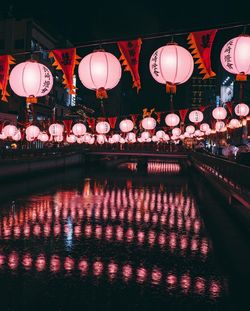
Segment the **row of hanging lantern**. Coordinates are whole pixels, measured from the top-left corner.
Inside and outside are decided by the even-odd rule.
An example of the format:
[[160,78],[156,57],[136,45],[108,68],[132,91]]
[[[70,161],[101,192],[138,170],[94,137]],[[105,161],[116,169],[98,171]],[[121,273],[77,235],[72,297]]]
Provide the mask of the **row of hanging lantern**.
[[[149,67],[151,75],[158,83],[165,84],[167,92],[174,93],[177,85],[184,83],[191,77],[194,67],[193,57],[189,51],[175,43],[169,43],[155,51],[152,55],[149,62]],[[87,88],[96,91],[97,98],[107,98],[106,90],[114,88],[120,81],[122,71],[120,62],[115,56],[110,53],[103,50],[98,50],[85,56],[81,61],[78,68],[79,77],[83,85]],[[53,78],[49,69],[44,65],[32,60],[17,64],[10,73],[10,85],[13,91],[18,95],[26,98],[28,103],[35,103],[38,97],[47,95],[51,90],[53,86]],[[221,50],[221,63],[225,70],[229,72],[237,75],[237,80],[246,80],[246,75],[250,74],[250,36],[242,35],[228,41]]]

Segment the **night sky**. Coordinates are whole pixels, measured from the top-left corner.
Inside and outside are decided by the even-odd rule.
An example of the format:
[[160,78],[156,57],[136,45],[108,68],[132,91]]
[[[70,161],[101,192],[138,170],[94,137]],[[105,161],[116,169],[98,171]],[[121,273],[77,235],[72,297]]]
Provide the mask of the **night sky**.
[[[169,1],[153,0],[96,1],[92,0],[77,2],[69,1],[65,4],[61,1],[39,1],[31,3],[27,1],[5,1],[1,6],[3,18],[7,16],[10,5],[12,4],[12,14],[17,18],[32,17],[36,20],[50,33],[59,38],[65,38],[71,41],[74,45],[78,45],[93,41],[116,39],[129,39],[141,36],[158,33],[200,30],[208,28],[215,28],[221,25],[235,23],[240,24],[250,21],[250,0],[206,1]],[[109,92],[109,98],[105,103],[106,114],[125,114],[141,112],[143,107],[154,108],[159,111],[169,110],[169,98],[165,91],[164,85],[156,83],[151,76],[148,68],[148,64],[151,54],[159,47],[170,41],[171,37],[144,41],[142,45],[140,63],[140,72],[142,88],[138,96],[136,90],[131,88],[132,82],[130,73],[124,72],[120,83],[115,90]],[[212,66],[214,71],[221,72],[221,66],[219,60],[220,49],[227,40],[242,33],[243,27],[237,29],[220,31],[215,38],[212,54]],[[95,99],[92,92],[85,89],[79,85],[79,95],[82,99],[81,103],[94,108],[98,112],[99,103]],[[174,106],[178,108],[191,106],[186,95],[189,84],[178,87]],[[121,56],[115,44],[104,46],[105,50],[114,53],[117,57]],[[186,36],[174,36],[174,41],[187,48]],[[78,55],[83,56],[92,51],[93,47],[78,49]],[[250,33],[250,25],[245,32]]]

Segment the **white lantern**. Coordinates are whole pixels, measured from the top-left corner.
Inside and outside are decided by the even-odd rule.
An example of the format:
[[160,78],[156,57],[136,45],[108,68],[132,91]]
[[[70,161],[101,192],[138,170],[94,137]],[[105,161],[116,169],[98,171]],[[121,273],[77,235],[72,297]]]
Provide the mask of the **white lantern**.
[[143,129],[150,130],[154,129],[156,126],[156,120],[154,118],[150,117],[147,117],[142,120],[142,125]]
[[181,129],[179,128],[175,128],[173,129],[172,130],[172,134],[177,137],[181,134]]
[[149,66],[152,77],[159,83],[166,84],[167,90],[171,92],[171,88],[168,89],[169,86],[173,86],[184,83],[189,79],[193,72],[194,67],[194,63],[193,58],[190,52],[184,48],[174,43],[170,43],[156,50],[151,56]]
[[156,133],[156,137],[159,139],[163,139],[163,138],[165,134],[166,133],[162,130],[158,130]]
[[240,104],[237,104],[234,110],[235,110],[235,114],[240,117],[244,117],[248,115],[249,113],[249,108],[246,104],[242,103],[238,103]]
[[193,110],[195,111],[190,112],[189,116],[189,120],[193,123],[200,123],[203,119],[203,114],[202,112],[198,110]]
[[238,119],[231,119],[229,123],[229,126],[232,128],[236,128],[240,127],[240,123]]
[[227,112],[225,108],[223,107],[215,107],[217,108],[213,109],[212,114],[214,118],[214,119],[219,120],[224,120],[227,116]]
[[49,131],[50,135],[55,136],[62,136],[64,129],[63,125],[62,125],[58,123],[53,123],[55,124],[51,124],[49,127]]
[[197,136],[202,136],[203,134],[199,129],[197,130],[195,130],[194,135]]
[[210,130],[210,128],[209,124],[205,123],[202,123],[200,126],[200,130],[204,132],[206,132],[209,128]]
[[84,141],[84,137],[82,136],[78,137],[76,137],[76,140],[78,144],[82,144]]
[[152,138],[153,143],[154,142],[158,142],[160,138],[158,138],[155,134]]
[[5,126],[4,126],[2,130],[2,134],[3,134],[7,137],[5,138],[9,137],[12,137],[16,135],[18,131],[17,127],[13,125],[7,125]]
[[134,126],[133,122],[131,120],[127,119],[123,120],[122,120],[119,125],[119,127],[121,131],[122,132],[127,133],[133,130]]
[[144,141],[148,139],[149,137],[150,139],[150,135],[149,132],[144,131],[144,132],[141,133],[141,137]]
[[126,139],[128,142],[132,142],[136,140],[136,136],[135,133],[131,132],[126,135]]
[[112,89],[119,83],[121,76],[121,66],[119,60],[115,56],[110,53],[100,50],[89,54],[82,59],[79,65],[78,70],[79,77],[83,85],[87,88],[96,91],[98,98],[107,98],[106,90]]
[[21,139],[21,133],[19,129],[16,134],[13,136],[12,137],[13,140],[16,141],[20,141]]
[[169,135],[167,134],[165,134],[163,138],[164,141],[169,141],[170,139]]
[[90,143],[88,142],[90,141],[92,137],[89,133],[85,133],[87,134],[83,135],[83,141],[86,143]]
[[85,134],[87,129],[86,130],[86,126],[84,124],[80,123],[76,123],[72,128],[72,131],[75,136],[81,136]]
[[186,132],[189,134],[193,134],[195,131],[195,127],[191,125],[190,125],[186,127]]
[[173,113],[166,115],[165,120],[166,125],[170,127],[174,127],[178,125],[180,121],[180,119],[178,115]]
[[98,122],[96,125],[96,132],[99,134],[106,134],[110,131],[110,127],[109,123],[105,121],[100,121],[102,122]]
[[250,36],[246,35],[241,35],[237,37],[229,40],[224,46],[221,51],[221,53],[220,57],[222,65],[226,71],[230,72],[230,73],[238,75],[239,80],[244,80],[244,78],[239,76],[242,76],[250,74]]
[[47,133],[42,132],[38,135],[37,139],[38,137],[38,141],[39,140],[42,142],[47,142],[49,139],[49,137]]
[[121,136],[118,134],[114,134],[112,137],[114,143],[118,143],[120,140]]
[[58,136],[50,136],[53,138],[54,137],[54,141],[58,143],[62,142],[63,140],[63,136],[62,135],[58,135]]
[[124,144],[126,142],[124,138],[121,137],[119,142],[122,144]]
[[71,144],[76,142],[76,136],[72,134],[68,135],[67,134],[66,141]]
[[223,131],[224,127],[225,127],[225,123],[222,121],[217,121],[215,124],[215,128],[217,132],[219,132]]
[[211,133],[211,129],[209,128],[205,133],[206,136],[209,136]]
[[34,139],[37,138],[40,133],[40,129],[36,126],[34,125],[29,126],[27,127],[25,132],[27,136],[31,138],[31,139],[34,138]]
[[27,102],[32,103],[37,103],[37,97],[41,97],[47,95],[51,91],[53,84],[53,79],[52,75],[50,71],[46,66],[35,61],[31,60],[32,61],[27,61],[16,65],[12,70],[10,74],[9,80],[11,88],[18,96],[27,97]]
[[92,145],[92,143],[93,145],[95,141],[95,137],[91,137],[88,142],[88,144]]
[[100,134],[99,136],[98,134],[96,139],[98,144],[104,144],[106,142],[106,138],[105,135]]

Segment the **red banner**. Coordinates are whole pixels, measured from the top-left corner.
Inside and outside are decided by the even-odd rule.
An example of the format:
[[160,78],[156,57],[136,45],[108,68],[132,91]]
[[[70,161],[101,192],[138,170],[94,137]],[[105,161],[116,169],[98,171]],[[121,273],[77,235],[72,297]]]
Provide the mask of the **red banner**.
[[188,111],[190,109],[182,109],[180,110],[179,111],[180,117],[182,122],[184,122]]
[[132,120],[134,124],[134,126],[136,126],[137,118],[138,118],[138,114],[133,114],[131,115],[130,115]]
[[116,124],[117,118],[118,117],[110,117],[109,116],[108,121],[110,125],[111,129],[114,129]]
[[63,120],[64,125],[67,135],[69,135],[71,131],[72,120]]
[[199,64],[198,69],[201,69],[200,74],[204,75],[203,79],[207,79],[212,77],[216,75],[212,70],[211,65],[211,52],[213,43],[217,30],[218,29],[213,29],[211,30],[190,33],[187,39],[189,46],[190,44],[189,49],[194,50],[190,53],[192,54],[194,59],[196,59],[195,64]]
[[199,110],[202,112],[209,107],[211,106],[209,105],[205,106],[201,106],[200,105]]
[[120,61],[121,60],[122,61],[122,65],[125,66],[124,71],[130,71],[133,81],[133,88],[136,87],[137,89],[137,94],[140,89],[141,89],[141,85],[139,73],[139,59],[141,47],[142,40],[139,38],[137,40],[125,41],[119,41],[118,44],[119,49],[121,53]]
[[232,116],[233,113],[233,110],[232,103],[230,102],[227,103],[227,108]]
[[55,62],[51,65],[56,66],[57,71],[58,70],[62,70],[63,72],[63,83],[65,86],[65,88],[68,88],[70,94],[75,94],[75,91],[76,87],[73,82],[73,77],[74,73],[75,65],[80,63],[77,60],[81,58],[76,54],[76,48],[70,48],[68,49],[62,49],[54,50],[49,53],[49,57],[53,57]]
[[87,122],[89,126],[93,131],[95,127],[95,118],[92,118],[88,117],[87,120]]
[[158,124],[159,123],[161,122],[161,116],[162,112],[155,112],[156,116],[157,114],[157,120],[156,118]]
[[8,95],[9,97],[9,93],[7,92],[7,88],[9,77],[10,65],[13,64],[14,64],[14,58],[10,55],[3,55],[1,56],[0,57],[0,87],[2,98],[1,96],[2,101],[8,102],[7,97]]

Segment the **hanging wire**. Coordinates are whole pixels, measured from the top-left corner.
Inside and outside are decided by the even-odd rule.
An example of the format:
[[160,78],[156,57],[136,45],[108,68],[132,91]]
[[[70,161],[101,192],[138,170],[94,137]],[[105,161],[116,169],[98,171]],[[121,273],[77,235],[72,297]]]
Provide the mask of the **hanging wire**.
[[[171,37],[172,39],[176,36],[180,36],[189,34],[191,32],[195,32],[204,30],[205,29],[195,28],[197,29],[185,30],[181,30],[177,32],[170,31],[168,32],[164,32],[154,33],[143,35],[135,35],[132,37],[140,38],[144,41]],[[91,41],[84,43],[78,43],[73,46],[73,47],[78,49],[92,47],[99,47],[104,45],[108,45],[117,44],[118,41],[128,40],[128,38],[119,38],[121,37],[117,38],[98,40]],[[245,34],[247,28],[250,24],[250,22],[245,22],[247,23],[236,24],[238,23],[227,24],[206,28],[206,30],[214,29],[221,30],[226,30],[231,29],[242,28],[243,26],[243,33]],[[30,54],[32,52],[28,51],[23,51],[25,52],[20,52],[12,53],[13,56],[24,55]],[[52,50],[50,49],[45,49],[41,51],[33,51],[33,54],[35,54],[43,52],[49,52]]]

